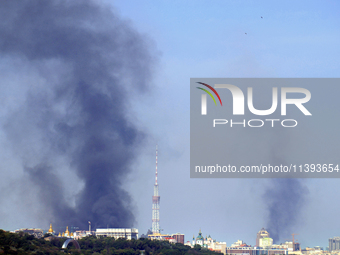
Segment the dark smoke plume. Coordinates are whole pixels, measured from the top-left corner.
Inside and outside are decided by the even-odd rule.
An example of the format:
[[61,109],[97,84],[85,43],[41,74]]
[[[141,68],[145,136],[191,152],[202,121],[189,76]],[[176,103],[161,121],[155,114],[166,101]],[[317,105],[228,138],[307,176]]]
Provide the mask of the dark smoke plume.
[[[263,200],[267,210],[266,228],[274,242],[276,244],[292,239],[291,233],[298,233],[298,230],[301,226],[302,214],[302,210],[308,201],[309,191],[303,179],[289,178],[274,178],[269,180],[269,184],[265,190],[263,196]],[[295,145],[296,133],[292,132],[284,128],[274,130],[268,130],[266,134],[270,138],[268,143],[266,145],[270,149],[268,153],[269,162],[271,166],[288,166],[292,163],[301,161],[292,151],[292,149]],[[277,115],[272,118],[280,119],[281,115]]]
[[271,238],[273,238],[274,243],[281,241],[282,243],[286,239],[291,239],[291,234],[296,232],[296,230],[299,224],[298,223],[301,218],[301,209],[305,203],[308,190],[305,186],[300,179],[284,178],[280,179],[272,179],[272,187],[268,188],[264,194],[264,198],[268,211],[269,215],[267,221],[267,229],[269,233]]
[[[22,78],[22,90],[26,91],[25,100],[12,111],[7,119],[3,120],[3,127],[13,149],[23,162],[23,168],[28,180],[37,190],[44,210],[46,219],[58,226],[72,225],[85,229],[89,220],[94,227],[132,227],[134,219],[131,209],[129,194],[121,188],[136,153],[136,149],[144,135],[128,121],[127,116],[129,93],[141,93],[147,89],[154,57],[143,37],[139,34],[125,21],[118,17],[112,9],[99,1],[82,0],[36,1],[8,1],[0,1],[0,58],[18,63],[16,71],[20,77],[22,67],[29,68],[37,75],[36,84],[29,84]],[[60,179],[59,158],[78,176],[84,185],[73,206],[65,198],[66,189],[63,180],[68,178],[68,173],[63,172]]]

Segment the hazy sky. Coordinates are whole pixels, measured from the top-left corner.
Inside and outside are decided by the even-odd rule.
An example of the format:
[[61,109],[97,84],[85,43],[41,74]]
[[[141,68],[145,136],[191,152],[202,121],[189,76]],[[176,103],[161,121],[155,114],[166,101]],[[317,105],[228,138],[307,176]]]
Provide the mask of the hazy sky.
[[[131,195],[139,234],[145,233],[151,226],[151,199],[153,191],[155,163],[155,144],[159,147],[158,177],[161,200],[160,207],[160,225],[164,233],[185,233],[185,240],[192,240],[192,235],[197,236],[200,227],[204,236],[209,234],[218,241],[225,241],[228,245],[240,239],[254,246],[257,231],[266,226],[268,211],[264,202],[266,189],[276,183],[267,179],[190,179],[189,167],[190,143],[189,78],[200,77],[339,77],[340,5],[338,1],[252,1],[141,1],[120,0],[104,2],[130,26],[138,31],[155,58],[148,91],[144,94],[132,93],[127,99],[128,111],[125,115],[145,136],[137,158],[133,162],[133,169],[122,181],[124,189]],[[328,238],[339,235],[340,223],[336,219],[340,212],[337,196],[340,179],[305,179],[300,182],[306,192],[304,206],[297,204],[298,220],[293,230],[302,246],[328,246]],[[16,158],[17,151],[12,149],[5,132],[1,131],[1,168],[0,177],[1,193],[0,228],[12,230],[23,227],[40,227],[48,230],[48,217],[41,221],[45,212],[39,207],[39,193],[32,192],[30,203],[23,199],[24,189],[17,185],[19,177],[25,174]],[[42,84],[46,81],[27,65],[13,58],[9,60],[2,58],[0,72],[2,78],[1,91],[8,97],[3,99],[3,108],[0,112],[2,116],[17,106],[15,100],[24,100],[26,91],[16,84],[23,79],[32,87],[35,83]],[[65,168],[60,172],[71,207],[84,184],[78,180],[76,174],[64,167],[68,163],[57,157],[56,162]],[[330,148],[320,139],[313,140],[312,146],[323,146],[336,154],[339,143],[333,143]],[[316,137],[325,131],[321,125],[313,131]],[[329,101],[326,106],[339,108],[339,101]],[[281,237],[281,242],[292,237]]]
[[[160,54],[160,64],[156,73],[157,77],[153,82],[155,89],[151,94],[153,100],[143,101],[143,109],[137,110],[138,118],[154,137],[154,142],[159,144],[159,180],[161,200],[160,221],[165,233],[181,232],[186,234],[186,240],[191,240],[201,227],[203,235],[207,234],[221,241],[226,241],[228,245],[240,239],[255,246],[256,234],[262,227],[266,227],[267,208],[263,202],[264,190],[271,185],[271,180],[259,179],[189,179],[189,78],[197,77],[339,77],[339,49],[336,45],[340,38],[339,25],[340,4],[335,1],[159,1],[115,1],[114,5],[124,18],[129,19],[137,29],[151,38]],[[308,191],[298,222],[292,232],[300,234],[296,238],[305,246],[328,246],[328,238],[340,235],[338,223],[335,219],[340,210],[336,197],[340,180],[315,180],[310,179],[301,181]],[[151,142],[147,157],[143,157],[140,165],[136,166],[138,170],[138,178],[131,177],[131,187],[138,206],[138,226],[142,234],[151,224],[151,200],[154,162]],[[281,237],[283,242],[292,236]],[[340,106],[337,102],[332,101],[334,106]]]

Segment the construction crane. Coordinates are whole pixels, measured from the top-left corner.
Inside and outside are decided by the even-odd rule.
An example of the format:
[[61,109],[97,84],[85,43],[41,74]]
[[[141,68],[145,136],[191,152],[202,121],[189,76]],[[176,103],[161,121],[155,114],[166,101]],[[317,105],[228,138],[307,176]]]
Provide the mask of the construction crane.
[[290,239],[286,239],[286,241],[292,241],[293,247],[293,251],[295,251],[295,242],[299,240],[295,239],[295,235],[299,235],[300,234],[296,234],[294,233],[290,235],[292,235],[292,240]]
[[[295,251],[295,235],[300,235],[298,234],[292,233],[294,234],[290,234],[292,235],[293,245],[293,251]],[[297,241],[297,240],[296,239],[296,241]]]

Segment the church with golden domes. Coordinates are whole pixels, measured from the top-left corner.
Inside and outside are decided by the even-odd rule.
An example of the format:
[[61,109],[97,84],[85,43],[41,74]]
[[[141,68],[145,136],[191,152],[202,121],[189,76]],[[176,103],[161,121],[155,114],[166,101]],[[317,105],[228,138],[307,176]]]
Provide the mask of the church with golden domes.
[[50,224],[50,227],[48,231],[47,232],[48,234],[55,235],[55,233],[52,227],[52,224]]
[[72,231],[71,233],[68,229],[68,225],[66,228],[66,231],[61,234],[59,233],[58,237],[61,237],[74,238],[74,235]]
[[[61,237],[74,238],[74,233],[69,231],[68,229],[68,225],[66,228],[66,231],[62,233],[59,232],[58,237]],[[49,234],[55,235],[56,234],[52,227],[52,224],[50,224],[50,227],[48,231],[46,232]]]

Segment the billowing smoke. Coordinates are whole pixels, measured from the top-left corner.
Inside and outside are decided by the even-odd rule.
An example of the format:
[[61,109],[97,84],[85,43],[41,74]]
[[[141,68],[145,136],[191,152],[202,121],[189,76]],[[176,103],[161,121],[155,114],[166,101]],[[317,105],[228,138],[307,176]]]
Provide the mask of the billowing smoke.
[[[89,220],[94,227],[132,227],[134,221],[129,194],[122,189],[122,183],[129,172],[138,146],[144,136],[128,119],[129,94],[141,93],[147,89],[151,76],[152,65],[154,57],[143,37],[133,29],[129,23],[123,20],[108,6],[99,1],[81,0],[73,0],[45,1],[0,1],[0,58],[16,68],[10,70],[19,78],[16,90],[23,94],[24,99],[8,107],[6,117],[2,122],[2,127],[11,148],[22,162],[22,168],[28,182],[35,187],[46,219],[58,226],[72,225],[85,229]],[[84,185],[74,198],[74,203],[69,203],[65,181],[73,175]],[[2,82],[1,89],[10,86]]]
[[305,203],[308,192],[307,188],[300,179],[286,178],[280,179],[273,179],[271,185],[273,186],[267,189],[264,195],[264,199],[268,210],[269,216],[267,222],[267,229],[271,238],[273,238],[274,243],[279,241],[283,242],[287,239],[291,239],[291,234],[296,232],[299,225],[298,223],[301,218],[301,209]]

